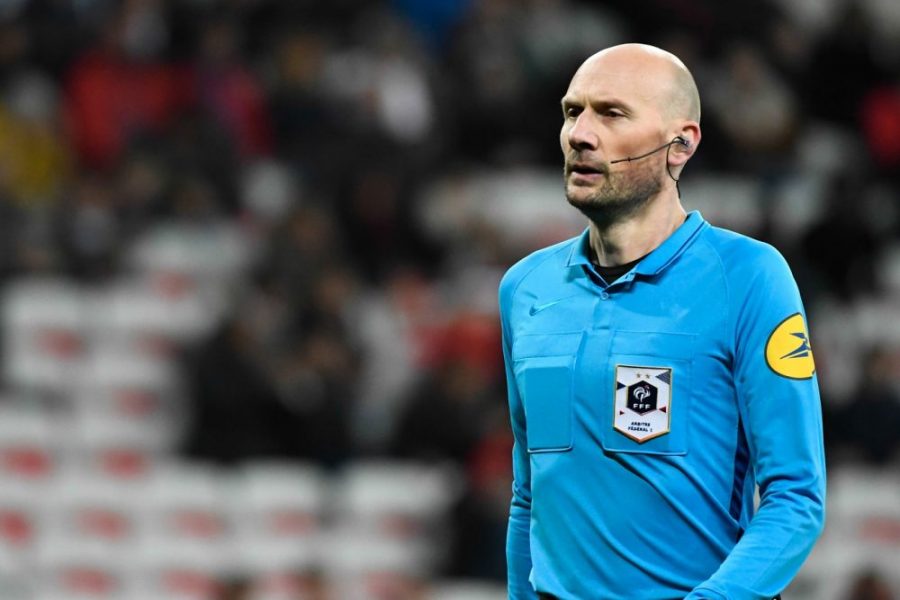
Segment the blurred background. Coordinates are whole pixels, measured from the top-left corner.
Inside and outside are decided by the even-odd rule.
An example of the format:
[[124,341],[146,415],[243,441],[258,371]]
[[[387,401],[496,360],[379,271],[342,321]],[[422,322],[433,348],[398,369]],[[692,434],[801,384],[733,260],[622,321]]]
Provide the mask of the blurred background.
[[787,256],[804,293],[823,394],[830,485],[828,530],[785,598],[881,600],[900,599],[900,3],[895,0],[608,0],[604,3],[543,0],[0,0],[0,595],[3,599],[348,600],[492,600],[505,598],[504,538],[510,491],[510,436],[500,351],[495,289],[504,270],[529,251],[579,233],[586,223],[562,198],[559,101],[577,65],[595,50],[624,41],[650,42],[678,54],[693,71],[704,99],[703,144],[683,175],[682,198],[712,222],[770,241]]

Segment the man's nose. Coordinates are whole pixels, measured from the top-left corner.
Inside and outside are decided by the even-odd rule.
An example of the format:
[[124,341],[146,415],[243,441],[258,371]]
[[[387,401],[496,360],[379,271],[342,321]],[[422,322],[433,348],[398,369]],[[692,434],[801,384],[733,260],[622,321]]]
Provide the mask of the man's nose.
[[597,135],[592,127],[592,120],[589,114],[582,112],[576,119],[568,133],[568,140],[569,144],[573,149],[580,150],[596,150],[599,144],[599,140]]

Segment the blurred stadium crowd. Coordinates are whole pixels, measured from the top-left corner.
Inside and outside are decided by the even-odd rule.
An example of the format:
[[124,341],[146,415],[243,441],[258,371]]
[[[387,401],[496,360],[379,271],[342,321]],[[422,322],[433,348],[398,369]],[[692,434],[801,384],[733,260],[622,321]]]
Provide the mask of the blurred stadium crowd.
[[495,292],[504,269],[531,250],[577,233],[585,223],[563,200],[558,145],[559,101],[576,66],[592,51],[621,41],[647,41],[674,51],[694,71],[704,100],[703,143],[681,182],[684,202],[713,222],[768,240],[788,257],[804,292],[823,394],[830,470],[829,528],[788,597],[859,600],[900,599],[900,157],[900,4],[893,0],[643,1],[471,0],[0,0],[0,321],[3,342],[0,417],[0,596],[6,599],[487,600],[505,597],[504,537],[509,494],[511,436],[508,430]]

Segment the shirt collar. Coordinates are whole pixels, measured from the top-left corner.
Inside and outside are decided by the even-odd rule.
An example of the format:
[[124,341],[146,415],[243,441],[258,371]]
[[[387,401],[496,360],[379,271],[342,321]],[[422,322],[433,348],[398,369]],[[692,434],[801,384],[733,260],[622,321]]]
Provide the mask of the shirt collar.
[[587,266],[591,266],[590,255],[590,243],[589,234],[590,230],[588,226],[576,240],[570,250],[568,259],[566,265],[569,267],[581,265]]
[[[699,211],[691,211],[683,223],[666,240],[643,259],[634,269],[635,273],[643,275],[655,275],[662,271],[689,246],[699,231],[705,226],[706,222]],[[590,251],[589,228],[586,228],[584,232],[577,238],[570,251],[567,266],[591,266]]]

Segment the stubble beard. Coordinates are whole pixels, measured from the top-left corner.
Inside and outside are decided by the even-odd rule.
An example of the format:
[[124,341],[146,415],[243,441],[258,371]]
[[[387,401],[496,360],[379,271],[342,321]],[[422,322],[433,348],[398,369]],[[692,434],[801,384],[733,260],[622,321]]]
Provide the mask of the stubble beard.
[[637,164],[628,170],[611,173],[607,165],[603,179],[598,187],[585,196],[584,189],[569,185],[569,172],[564,168],[564,182],[567,202],[581,212],[590,220],[599,226],[604,227],[621,222],[641,212],[663,187],[663,176],[651,160],[644,164]]

